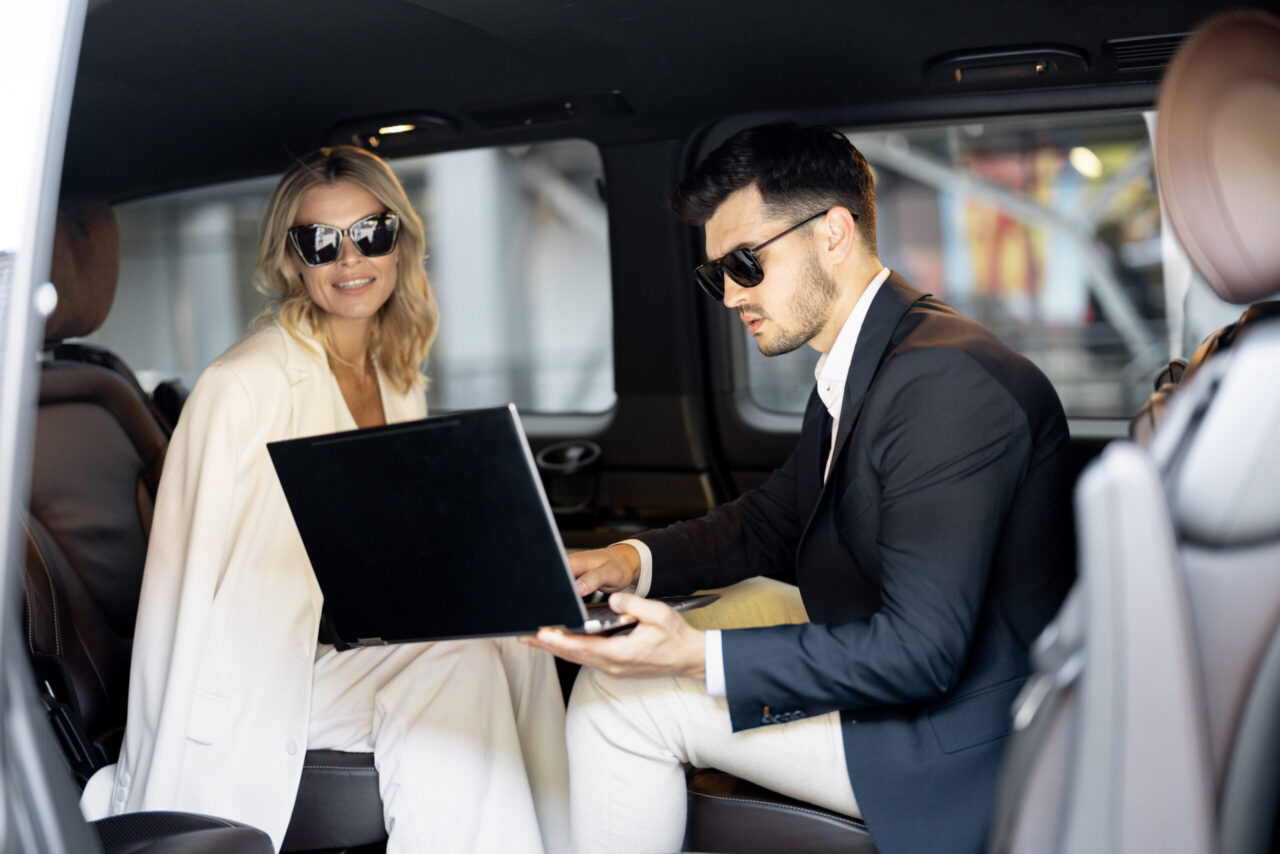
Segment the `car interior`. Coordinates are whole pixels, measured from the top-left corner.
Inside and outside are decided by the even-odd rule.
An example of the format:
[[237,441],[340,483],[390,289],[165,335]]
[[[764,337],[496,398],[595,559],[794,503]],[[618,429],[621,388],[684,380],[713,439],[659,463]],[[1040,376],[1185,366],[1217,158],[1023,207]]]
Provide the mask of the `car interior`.
[[[1272,3],[1242,9],[1213,0],[1104,4],[829,4],[405,0],[91,1],[85,6],[73,80],[48,271],[58,299],[43,328],[27,453],[31,481],[16,501],[12,596],[21,596],[23,673],[7,702],[34,709],[39,755],[21,767],[49,782],[50,804],[4,838],[18,851],[205,852],[273,850],[265,834],[221,818],[178,813],[122,815],[86,826],[76,808],[77,787],[118,755],[124,730],[132,636],[153,504],[169,437],[199,369],[246,332],[265,301],[252,282],[258,223],[273,183],[296,156],[326,144],[358,144],[389,160],[427,222],[428,270],[441,305],[442,331],[427,367],[430,412],[517,404],[566,547],[591,549],[707,510],[762,482],[790,453],[813,380],[814,351],[762,358],[733,313],[707,299],[693,280],[703,238],[666,209],[677,180],[737,129],[780,118],[829,125],[847,134],[876,170],[882,261],[986,325],[1043,369],[1061,395],[1071,428],[1080,583],[1035,648],[1035,673],[1017,700],[991,851],[1280,852],[1280,652],[1280,394],[1274,381],[1280,362],[1280,255],[1270,231],[1280,215],[1280,20]],[[687,852],[875,852],[865,824],[711,769],[689,768]],[[380,852],[387,841],[372,754],[310,750],[283,851]],[[560,668],[567,697],[575,670]]]

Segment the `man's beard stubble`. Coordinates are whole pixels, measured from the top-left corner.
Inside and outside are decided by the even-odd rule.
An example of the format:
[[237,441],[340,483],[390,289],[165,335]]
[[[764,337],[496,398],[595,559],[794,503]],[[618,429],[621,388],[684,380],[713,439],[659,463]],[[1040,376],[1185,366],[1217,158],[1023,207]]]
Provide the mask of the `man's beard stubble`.
[[[789,307],[793,318],[792,324],[785,328],[779,323],[777,336],[770,342],[757,338],[761,354],[767,356],[781,355],[795,350],[814,338],[822,329],[829,319],[832,306],[837,296],[836,282],[822,270],[815,253],[810,251],[802,285],[794,294]],[[759,307],[749,306],[739,310],[763,311]]]

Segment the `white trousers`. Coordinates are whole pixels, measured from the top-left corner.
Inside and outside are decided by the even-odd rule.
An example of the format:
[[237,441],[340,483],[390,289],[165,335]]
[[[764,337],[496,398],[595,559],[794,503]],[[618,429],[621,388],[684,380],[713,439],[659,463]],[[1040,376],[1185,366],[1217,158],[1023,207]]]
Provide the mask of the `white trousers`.
[[[599,854],[603,852],[672,852],[680,850],[686,826],[686,765],[716,768],[781,793],[854,817],[861,816],[848,778],[838,713],[732,733],[726,700],[707,696],[704,682],[685,678],[619,679],[585,667],[576,682],[569,706],[567,725],[570,764],[572,837],[576,854]],[[802,622],[807,619],[796,588],[759,577],[720,591],[722,600],[685,616],[697,628],[747,627]]]
[[410,644],[339,652],[322,646],[316,660],[308,748],[374,753],[388,835],[388,854],[415,852],[523,852],[557,854],[568,850],[568,778],[564,734],[564,702],[551,655],[505,638]]

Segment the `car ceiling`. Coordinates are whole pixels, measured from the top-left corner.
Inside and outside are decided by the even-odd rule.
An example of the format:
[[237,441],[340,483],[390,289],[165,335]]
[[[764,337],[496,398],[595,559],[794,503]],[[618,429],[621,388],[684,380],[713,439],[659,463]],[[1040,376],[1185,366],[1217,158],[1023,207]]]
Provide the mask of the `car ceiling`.
[[1159,68],[1125,72],[1111,58],[1109,40],[1181,34],[1225,4],[1209,0],[985,3],[915,0],[892,3],[855,0],[226,0],[104,0],[89,3],[66,148],[63,193],[100,195],[114,201],[201,184],[280,171],[293,156],[334,140],[334,129],[348,121],[431,114],[434,130],[399,143],[426,151],[580,136],[604,144],[663,138],[681,139],[730,115],[826,110],[864,120],[905,115],[925,117],[957,101],[954,86],[931,79],[927,70],[952,54],[1027,46],[1064,48],[1084,55],[1085,70],[982,85],[986,110],[1016,89],[1020,108],[1044,102],[1051,92],[1076,91],[1073,103],[1106,105],[1106,90],[1140,91],[1148,102]]

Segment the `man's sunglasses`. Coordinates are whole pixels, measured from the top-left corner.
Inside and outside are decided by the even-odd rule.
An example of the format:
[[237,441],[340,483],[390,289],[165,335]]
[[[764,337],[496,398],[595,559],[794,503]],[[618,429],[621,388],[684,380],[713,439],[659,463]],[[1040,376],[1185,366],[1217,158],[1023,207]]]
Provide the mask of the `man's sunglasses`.
[[[764,277],[764,272],[760,261],[756,253],[776,241],[814,220],[826,214],[828,210],[823,210],[808,217],[773,237],[750,249],[736,249],[717,259],[710,261],[695,268],[694,274],[697,282],[706,293],[718,301],[724,298],[724,277],[727,273],[733,280],[743,287],[750,288],[759,285]],[[853,214],[855,221],[857,216]]]
[[324,224],[299,225],[289,229],[288,234],[291,242],[301,260],[310,267],[318,267],[332,263],[338,258],[343,236],[348,236],[361,254],[367,257],[377,257],[387,255],[394,250],[398,234],[399,219],[397,213],[383,212],[360,219],[346,229]]

